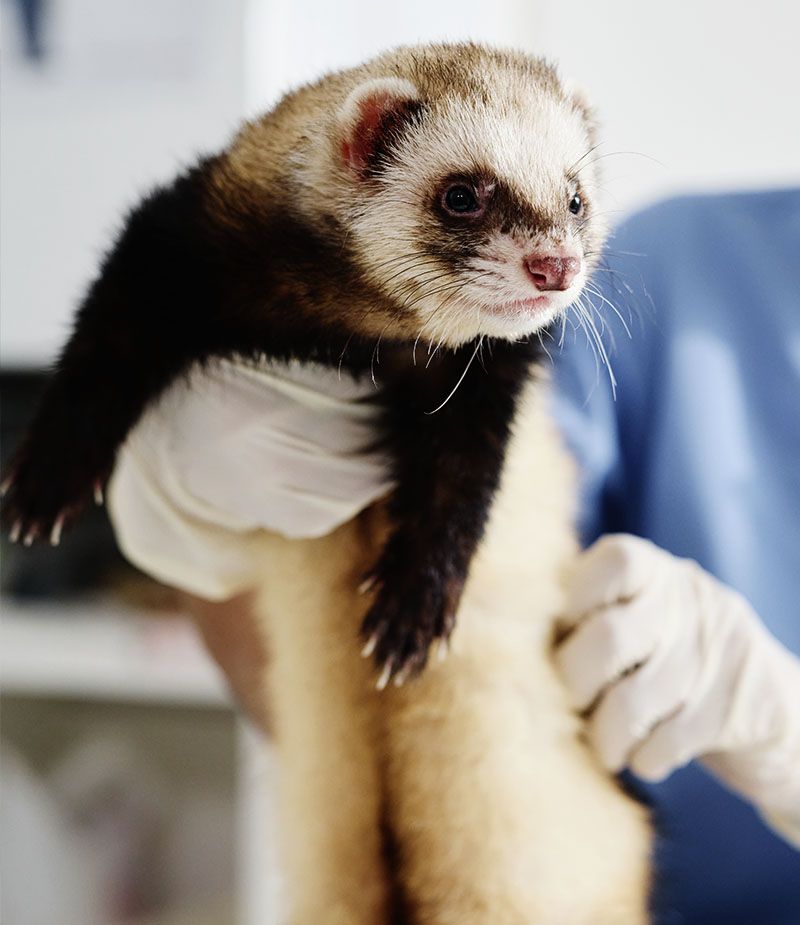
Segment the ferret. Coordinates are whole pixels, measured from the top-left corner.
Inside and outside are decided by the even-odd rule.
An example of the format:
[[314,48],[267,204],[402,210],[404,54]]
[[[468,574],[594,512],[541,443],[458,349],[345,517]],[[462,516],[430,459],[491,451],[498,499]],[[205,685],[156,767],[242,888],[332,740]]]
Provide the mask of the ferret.
[[561,585],[575,547],[571,526],[571,471],[542,409],[541,334],[575,302],[599,256],[606,232],[597,205],[593,116],[581,99],[565,90],[551,66],[525,54],[462,44],[402,48],[294,91],[264,117],[246,124],[225,152],[202,161],[135,207],[86,296],[35,418],[10,467],[4,509],[14,539],[55,541],[93,495],[99,499],[121,444],[146,407],[191,366],[217,357],[246,356],[320,363],[377,381],[382,411],[377,438],[392,457],[396,487],[388,498],[323,540],[291,541],[265,534],[260,611],[273,660],[270,684],[283,776],[287,869],[294,923],[623,925],[647,921],[649,831],[645,813],[600,770],[586,748],[548,657]]

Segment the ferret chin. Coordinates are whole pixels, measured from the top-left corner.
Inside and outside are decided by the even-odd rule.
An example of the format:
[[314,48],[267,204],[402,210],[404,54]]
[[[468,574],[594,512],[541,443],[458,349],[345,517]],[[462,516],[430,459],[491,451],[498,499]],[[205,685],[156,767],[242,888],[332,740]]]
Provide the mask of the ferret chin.
[[478,307],[480,327],[486,332],[486,336],[511,339],[534,335],[548,328],[555,322],[563,317],[569,305],[558,304],[563,301],[544,296],[524,298],[496,304],[482,305]]
[[245,125],[228,148],[147,195],[128,217],[86,295],[35,417],[8,470],[3,515],[14,539],[57,542],[86,504],[101,496],[118,449],[143,412],[176,378],[210,357],[261,356],[325,364],[377,382],[382,410],[376,436],[393,462],[395,488],[385,502],[323,541],[293,542],[265,536],[263,611],[274,659],[272,682],[286,811],[287,859],[296,923],[446,925],[625,925],[646,921],[648,833],[641,809],[620,793],[579,741],[580,729],[550,664],[548,647],[561,581],[573,551],[568,466],[530,392],[541,390],[539,334],[577,298],[601,251],[605,231],[598,206],[593,117],[583,102],[565,90],[551,66],[527,55],[466,44],[402,48],[289,93],[272,112]]

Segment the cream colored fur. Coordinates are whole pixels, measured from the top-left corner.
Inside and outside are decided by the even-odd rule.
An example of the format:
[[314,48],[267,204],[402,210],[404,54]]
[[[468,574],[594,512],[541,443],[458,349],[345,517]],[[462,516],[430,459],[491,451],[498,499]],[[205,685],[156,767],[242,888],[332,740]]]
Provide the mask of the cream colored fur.
[[[581,741],[580,723],[571,711],[549,655],[563,578],[575,551],[571,520],[573,473],[542,407],[543,384],[533,385],[520,413],[486,537],[472,566],[449,656],[431,663],[421,679],[378,693],[373,664],[359,656],[358,627],[369,602],[355,589],[377,554],[384,534],[377,509],[320,540],[296,542],[266,537],[262,610],[272,655],[271,693],[277,745],[281,761],[285,864],[295,925],[388,925],[394,888],[405,896],[413,925],[638,925],[647,921],[650,837],[645,811],[622,794]],[[397,852],[397,865],[387,868],[383,842],[384,825]]]

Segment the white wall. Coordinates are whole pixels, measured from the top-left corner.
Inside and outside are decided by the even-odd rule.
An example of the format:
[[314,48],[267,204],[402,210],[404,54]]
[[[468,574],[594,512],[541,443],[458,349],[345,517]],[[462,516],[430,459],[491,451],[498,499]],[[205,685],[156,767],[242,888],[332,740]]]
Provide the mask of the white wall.
[[608,151],[635,151],[656,159],[660,164],[635,156],[608,157],[605,162],[610,188],[623,208],[679,190],[710,190],[800,184],[800,46],[800,4],[791,0],[760,0],[749,4],[720,0],[653,2],[646,0],[540,0],[540,20],[526,45],[561,62],[563,72],[582,84],[600,112]]
[[800,4],[789,0],[764,0],[748,5],[721,0],[657,2],[634,0],[412,0],[378,3],[367,0],[250,0],[247,27],[247,107],[254,112],[269,105],[282,91],[327,69],[351,64],[390,45],[424,40],[471,38],[519,47],[557,62],[563,75],[580,86],[601,115],[606,152],[637,152],[607,157],[605,167],[612,206],[622,210],[673,192],[800,183],[800,47]]
[[246,17],[247,53],[246,63],[247,107],[251,113],[267,107],[286,89],[316,77],[326,70],[353,65],[374,54],[391,46],[435,40],[474,38],[499,44],[510,44],[527,29],[531,16],[530,9],[538,4],[522,0],[423,0],[250,0]]
[[45,5],[53,12],[44,34],[50,51],[40,67],[22,58],[15,4],[2,2],[3,51],[0,71],[0,361],[4,366],[48,363],[65,338],[68,324],[80,297],[125,210],[159,180],[170,178],[199,152],[217,150],[240,120],[243,93],[241,0],[58,0]]
[[670,192],[800,183],[800,52],[800,4],[788,0],[763,0],[740,8],[726,0],[661,3],[635,0],[249,0],[60,0],[50,6],[59,14],[56,53],[44,72],[14,68],[9,0],[2,5],[5,36],[0,99],[2,117],[0,191],[0,362],[11,364],[49,361],[60,342],[77,300],[123,210],[152,182],[170,175],[197,152],[220,147],[242,113],[254,113],[271,104],[282,91],[329,68],[351,64],[389,45],[438,38],[468,38],[520,46],[559,62],[563,74],[579,83],[600,112],[607,152],[635,151],[605,158],[609,209],[621,211]]

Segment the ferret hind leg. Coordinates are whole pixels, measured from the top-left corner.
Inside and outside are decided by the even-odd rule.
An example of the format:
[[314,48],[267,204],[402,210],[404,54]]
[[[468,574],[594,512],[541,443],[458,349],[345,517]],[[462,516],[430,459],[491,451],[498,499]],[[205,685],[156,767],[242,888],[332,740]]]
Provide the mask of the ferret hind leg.
[[375,685],[373,661],[361,657],[358,633],[367,601],[355,591],[368,565],[361,525],[355,521],[322,539],[290,542],[270,536],[265,540],[263,581],[259,609],[266,624],[270,657],[269,678],[270,702],[279,766],[279,804],[281,817],[283,869],[293,925],[388,925],[391,890],[386,872],[381,825],[382,789],[375,742]]
[[581,739],[581,727],[550,657],[554,618],[562,606],[564,579],[577,549],[571,525],[574,474],[548,419],[540,385],[534,382],[518,420],[485,536],[472,566],[457,620],[451,652],[444,661],[432,661],[420,678],[385,692],[384,747],[387,766],[387,815],[398,850],[401,885],[417,925],[641,925],[647,922],[651,840],[649,823],[641,806],[624,795]]
[[388,818],[398,847],[399,877],[414,925],[532,925],[547,920],[537,918],[536,883],[530,867],[530,844],[536,840],[536,821],[525,817],[524,793],[533,785],[529,776],[524,695],[504,690],[507,681],[499,674],[496,686],[472,658],[459,652],[461,626],[454,637],[454,649],[444,662],[430,665],[422,677],[388,693],[385,738],[387,769]]
[[643,808],[625,797],[580,741],[577,719],[570,714],[556,675],[531,636],[515,635],[510,625],[504,644],[475,635],[475,646],[465,644],[471,622],[466,603],[448,660],[431,666],[421,678],[386,694],[387,815],[398,847],[400,885],[415,925],[643,925],[647,922],[650,832]]

